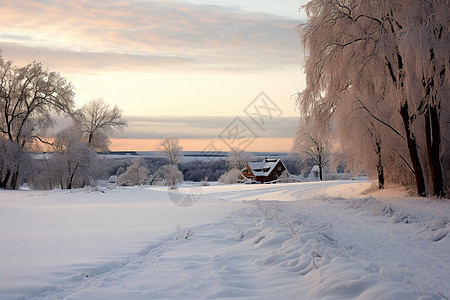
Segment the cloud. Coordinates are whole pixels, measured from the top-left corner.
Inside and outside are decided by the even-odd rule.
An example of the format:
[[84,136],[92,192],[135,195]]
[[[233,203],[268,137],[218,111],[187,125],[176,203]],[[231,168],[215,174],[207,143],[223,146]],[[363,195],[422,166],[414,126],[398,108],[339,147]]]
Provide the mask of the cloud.
[[[220,134],[235,118],[226,116],[172,116],[142,117],[130,116],[125,118],[128,122],[128,127],[120,133],[116,133],[111,137],[122,139],[161,139],[162,137],[171,136],[187,139],[209,139],[218,138]],[[248,117],[240,117],[259,137],[266,138],[291,138],[294,134],[298,124],[298,117],[279,117],[267,121],[266,131],[261,131],[255,123]]]
[[297,21],[268,14],[251,12],[221,6],[192,4],[176,1],[122,1],[118,0],[78,1],[0,1],[2,12],[2,21],[0,25],[0,46],[8,57],[16,61],[35,59],[60,71],[81,72],[91,70],[154,70],[251,70],[296,65],[300,65],[301,54],[300,45],[295,29]]

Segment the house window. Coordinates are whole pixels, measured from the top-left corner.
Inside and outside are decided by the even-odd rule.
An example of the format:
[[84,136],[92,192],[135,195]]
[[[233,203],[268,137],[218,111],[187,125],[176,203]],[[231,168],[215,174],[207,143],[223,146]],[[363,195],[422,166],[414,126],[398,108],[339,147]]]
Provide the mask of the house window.
[[281,171],[282,169],[280,165],[278,168],[278,171]]

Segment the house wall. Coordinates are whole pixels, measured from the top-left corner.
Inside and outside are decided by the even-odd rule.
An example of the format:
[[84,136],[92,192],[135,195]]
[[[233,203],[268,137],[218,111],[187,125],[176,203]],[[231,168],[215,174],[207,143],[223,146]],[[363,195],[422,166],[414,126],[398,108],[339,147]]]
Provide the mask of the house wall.
[[255,178],[253,173],[251,171],[249,167],[248,166],[240,172],[242,172],[242,173],[246,178],[253,179]]
[[[272,171],[268,176],[256,176],[256,178],[250,170],[248,165],[242,172],[245,177],[256,180],[257,181],[263,183],[272,181],[277,179],[286,169],[281,161],[278,161],[278,162]],[[280,168],[280,170],[277,169]]]
[[[286,171],[286,169],[283,164],[282,164],[280,160],[275,167],[269,175],[269,176],[266,177],[266,181],[270,181],[275,180],[282,174],[285,169]],[[279,169],[280,167],[280,171]]]

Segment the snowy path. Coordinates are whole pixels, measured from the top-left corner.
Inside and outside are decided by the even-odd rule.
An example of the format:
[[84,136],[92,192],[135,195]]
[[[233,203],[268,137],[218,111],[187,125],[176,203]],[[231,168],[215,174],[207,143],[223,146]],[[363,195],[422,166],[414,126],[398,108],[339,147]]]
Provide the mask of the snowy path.
[[[419,199],[377,198],[368,197],[347,199],[338,196],[369,186],[366,182],[343,185],[339,182],[274,185],[241,185],[204,187],[202,201],[188,210],[196,221],[189,221],[184,209],[179,238],[175,240],[176,228],[164,229],[165,235],[155,235],[143,250],[112,255],[111,259],[98,261],[93,265],[71,269],[72,276],[66,271],[63,281],[50,278],[43,288],[28,289],[22,294],[25,299],[221,299],[226,298],[253,299],[444,299],[450,295],[450,238],[449,234],[450,202]],[[153,196],[158,195],[158,189],[153,189]],[[132,191],[138,197],[140,191]],[[188,231],[193,235],[185,238]]]

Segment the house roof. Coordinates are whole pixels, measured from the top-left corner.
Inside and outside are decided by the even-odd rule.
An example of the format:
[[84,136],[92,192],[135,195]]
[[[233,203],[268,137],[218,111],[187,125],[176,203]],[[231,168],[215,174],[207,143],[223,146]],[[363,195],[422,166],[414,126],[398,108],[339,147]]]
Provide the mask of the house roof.
[[272,160],[265,159],[264,161],[252,162],[248,163],[248,167],[251,168],[252,172],[253,172],[254,176],[268,176],[272,171],[281,159],[270,159]]

